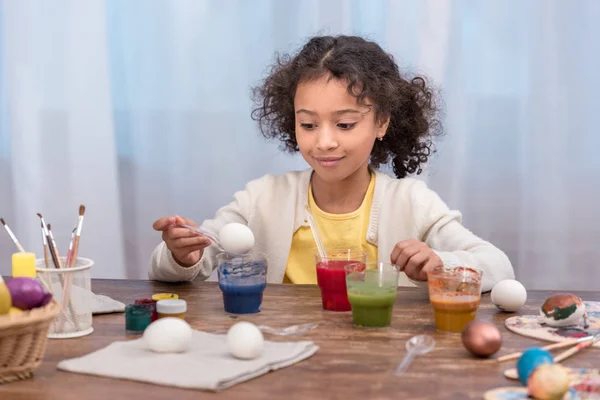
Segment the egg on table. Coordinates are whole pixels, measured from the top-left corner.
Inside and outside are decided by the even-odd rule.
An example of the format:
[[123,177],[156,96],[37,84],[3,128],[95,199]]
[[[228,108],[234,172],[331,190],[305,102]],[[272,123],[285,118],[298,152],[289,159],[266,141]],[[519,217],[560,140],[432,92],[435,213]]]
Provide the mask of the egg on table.
[[527,385],[529,394],[536,399],[545,400],[562,399],[565,394],[569,389],[571,382],[571,380],[568,369],[559,364],[542,364],[533,370],[527,381]]
[[582,322],[584,328],[589,328],[589,322],[585,304],[581,298],[572,294],[555,294],[546,299],[540,308],[539,321],[541,324],[553,327],[561,327],[578,325]]
[[242,321],[233,325],[229,330],[227,334],[227,344],[229,351],[234,357],[247,360],[259,357],[263,353],[264,341],[263,334],[257,326],[248,322]]
[[502,344],[502,336],[499,330],[493,324],[486,322],[475,320],[469,323],[463,330],[461,336],[462,343],[467,350],[478,357],[488,357],[497,352],[500,348]]
[[229,223],[222,227],[219,232],[219,241],[224,250],[229,253],[236,254],[247,254],[253,248],[255,241],[253,233],[246,225],[239,223]]
[[185,352],[190,346],[192,338],[192,329],[188,323],[182,319],[173,317],[165,317],[152,322],[144,331],[143,336],[149,349],[158,353],[178,353]]
[[514,312],[524,305],[527,299],[527,292],[524,286],[518,281],[511,279],[507,279],[499,282],[494,286],[491,292],[491,301],[498,308],[503,311],[510,312]]
[[542,364],[554,364],[554,358],[547,350],[537,347],[526,349],[519,358],[516,365],[519,379],[524,385],[527,385],[527,381],[534,370]]

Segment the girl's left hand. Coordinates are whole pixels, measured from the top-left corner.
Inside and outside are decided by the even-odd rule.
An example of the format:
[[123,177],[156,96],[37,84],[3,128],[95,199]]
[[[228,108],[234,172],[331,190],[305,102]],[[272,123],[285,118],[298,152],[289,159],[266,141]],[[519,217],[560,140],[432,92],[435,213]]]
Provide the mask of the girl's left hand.
[[402,241],[397,243],[394,248],[391,255],[391,263],[397,265],[410,279],[418,281],[427,281],[427,271],[439,266],[443,266],[443,261],[426,243],[413,239]]

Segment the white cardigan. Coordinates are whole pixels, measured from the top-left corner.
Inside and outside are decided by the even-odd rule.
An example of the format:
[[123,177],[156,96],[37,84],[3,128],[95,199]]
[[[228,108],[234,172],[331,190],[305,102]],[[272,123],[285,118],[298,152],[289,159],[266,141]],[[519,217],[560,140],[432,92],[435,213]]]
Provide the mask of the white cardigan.
[[[369,242],[378,246],[378,260],[389,262],[391,253],[396,243],[409,239],[418,239],[428,244],[444,261],[466,265],[483,271],[482,291],[489,291],[499,280],[515,278],[514,270],[507,256],[499,249],[478,237],[461,225],[461,212],[449,209],[436,193],[429,189],[423,181],[412,178],[396,179],[376,170],[376,179],[369,226],[366,237]],[[254,250],[268,254],[268,265],[267,282],[272,283],[283,283],[293,233],[302,226],[308,226],[305,216],[305,206],[308,201],[308,191],[311,169],[278,175],[268,174],[247,184],[245,190],[235,192],[232,202],[218,210],[214,218],[203,222],[202,228],[214,234],[225,224],[235,222],[246,224],[253,231],[255,238]],[[186,268],[176,263],[167,247],[162,241],[152,253],[149,272],[149,279],[171,282],[192,280],[196,278],[207,279],[216,267],[216,255],[218,251],[215,246],[206,247],[202,258],[196,265]],[[410,280],[402,271],[399,286],[418,286],[426,289],[426,284]]]

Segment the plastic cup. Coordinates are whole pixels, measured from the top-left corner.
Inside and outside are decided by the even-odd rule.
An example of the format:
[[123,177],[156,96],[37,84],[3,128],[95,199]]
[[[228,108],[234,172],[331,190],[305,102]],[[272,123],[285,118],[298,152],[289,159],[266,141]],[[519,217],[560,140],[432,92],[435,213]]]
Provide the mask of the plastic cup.
[[345,267],[346,275],[347,294],[351,306],[354,325],[358,327],[386,327],[391,325],[394,305],[397,298],[397,293],[399,273],[398,267],[390,263],[378,262],[369,262],[365,264],[350,264]]
[[482,272],[468,267],[448,265],[438,267],[428,272],[428,285],[430,301],[434,311],[435,324],[437,331],[456,333],[462,332],[466,325],[475,319],[477,310],[479,306],[481,297]]
[[367,253],[361,250],[355,250],[351,249],[341,250],[335,250],[327,251],[327,260],[323,260],[317,252],[315,255],[317,279],[321,294],[323,309],[330,311],[351,311],[351,306],[348,300],[346,285],[346,273],[344,267],[350,264],[359,263],[365,265],[367,258]]
[[217,255],[219,286],[222,292],[225,312],[236,314],[248,314],[261,312],[263,293],[266,286],[266,280],[268,264],[266,255],[262,253],[252,253],[242,256],[232,255],[228,253],[221,253]]

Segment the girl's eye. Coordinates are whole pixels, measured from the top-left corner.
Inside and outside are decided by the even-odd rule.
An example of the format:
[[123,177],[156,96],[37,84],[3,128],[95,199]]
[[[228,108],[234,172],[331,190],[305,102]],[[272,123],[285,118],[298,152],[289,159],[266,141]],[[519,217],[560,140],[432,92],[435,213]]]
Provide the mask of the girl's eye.
[[315,124],[305,123],[300,123],[300,126],[304,129],[309,130],[313,130],[316,126]]
[[340,129],[345,130],[349,130],[354,128],[356,124],[357,123],[338,123],[337,125]]

